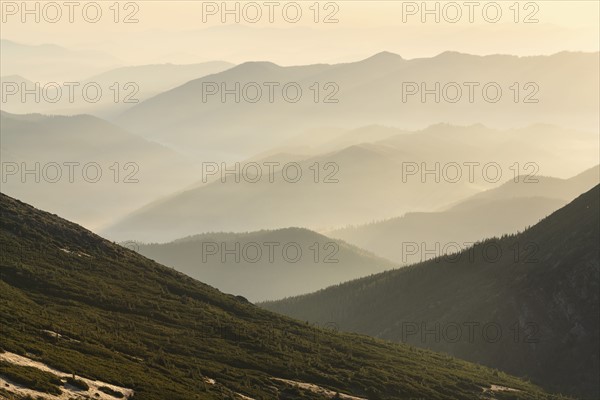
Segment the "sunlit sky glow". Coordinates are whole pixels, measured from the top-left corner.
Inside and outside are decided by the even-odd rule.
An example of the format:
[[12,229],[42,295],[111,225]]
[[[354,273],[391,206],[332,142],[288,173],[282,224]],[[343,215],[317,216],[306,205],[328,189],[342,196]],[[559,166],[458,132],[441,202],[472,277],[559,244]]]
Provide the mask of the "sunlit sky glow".
[[[302,8],[302,18],[294,24],[285,21],[281,11],[286,2],[280,2],[275,9],[273,23],[268,22],[268,7],[258,0],[263,15],[259,23],[251,23],[243,19],[237,25],[231,16],[222,24],[219,11],[203,20],[203,9],[208,9],[210,2],[190,1],[136,1],[138,23],[114,23],[113,1],[100,2],[103,13],[101,20],[94,24],[84,21],[79,7],[74,13],[75,23],[68,22],[68,9],[62,6],[63,16],[58,23],[34,22],[31,15],[25,24],[20,21],[21,14],[7,15],[8,3],[20,5],[22,2],[3,2],[2,39],[32,45],[50,43],[76,50],[94,50],[114,55],[116,65],[156,63],[192,63],[218,59],[238,63],[250,60],[263,59],[286,65],[324,62],[331,63],[357,60],[384,50],[400,54],[406,58],[433,56],[447,50],[452,50],[481,55],[500,53],[520,55],[550,54],[565,50],[578,51],[599,51],[599,1],[555,1],[519,2],[519,23],[515,23],[514,1],[498,1],[503,15],[497,23],[486,22],[482,11],[487,2],[479,2],[473,11],[474,23],[468,21],[469,8],[458,0],[462,16],[456,24],[445,19],[442,10],[446,9],[448,18],[454,18],[456,9],[444,2],[439,2],[440,22],[436,23],[432,14],[425,23],[421,23],[421,2],[381,1],[351,1],[319,2],[319,23],[314,22],[314,1],[297,2]],[[134,11],[134,7],[121,2],[119,19]],[[408,15],[403,23],[403,10],[410,11],[415,4],[419,8],[415,15]],[[326,24],[321,21],[330,13],[339,22]],[[529,15],[540,22],[527,24],[522,21]],[[489,16],[494,17],[495,8],[489,8]],[[434,8],[436,2],[428,1],[427,7]],[[247,8],[249,15],[254,15],[254,10]],[[227,6],[234,8],[234,2],[229,1]],[[249,2],[241,2],[241,10]],[[221,7],[221,1],[211,4]],[[35,2],[27,2],[32,9]]]

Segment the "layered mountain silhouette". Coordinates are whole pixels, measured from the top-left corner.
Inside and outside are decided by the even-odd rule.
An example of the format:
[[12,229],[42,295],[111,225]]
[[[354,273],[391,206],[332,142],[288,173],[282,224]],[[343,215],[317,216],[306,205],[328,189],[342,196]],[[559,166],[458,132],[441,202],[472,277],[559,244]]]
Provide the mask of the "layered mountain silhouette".
[[300,159],[321,154],[331,153],[340,149],[364,143],[375,142],[404,133],[408,134],[413,132],[408,131],[404,132],[396,128],[379,125],[371,125],[349,130],[335,127],[323,127],[308,130],[284,141],[278,146],[253,156],[248,160],[256,160],[269,159],[283,155],[288,155],[289,158],[296,157]]
[[186,1],[165,9],[164,2],[2,2],[0,60],[0,400],[600,400],[600,60],[597,6],[570,8],[555,2],[542,10],[537,2],[493,4],[402,2],[307,2],[300,4]]
[[589,399],[599,398],[599,262],[598,255],[600,186],[596,186],[521,234],[486,240],[463,252],[346,283],[311,294],[263,304],[264,308],[312,322],[335,321],[342,330],[358,332],[393,341],[400,341],[432,349],[530,378],[545,387]]
[[[78,80],[74,78],[62,80],[52,79],[52,83],[57,85],[58,89],[47,86],[48,82],[44,81],[32,82],[18,76],[4,76],[0,78],[5,95],[2,99],[1,109],[13,113],[34,113],[67,115],[88,114],[104,118],[112,118],[142,101],[195,79],[231,68],[233,64],[219,61],[185,65],[162,64],[130,66],[111,69],[96,75]],[[38,91],[45,93],[37,99],[31,94],[25,96],[25,102],[22,96],[22,83],[25,83],[25,90],[33,91],[38,83]],[[65,82],[79,85],[72,88],[65,86]],[[9,94],[17,90],[17,94]],[[70,99],[70,90],[73,94]]]
[[[126,111],[117,121],[131,131],[160,141],[202,157],[218,157],[222,159],[244,159],[271,148],[273,143],[287,139],[307,130],[324,126],[338,126],[347,128],[378,123],[416,129],[443,121],[452,124],[466,125],[476,123],[498,128],[525,126],[542,121],[570,128],[597,131],[599,102],[595,90],[598,85],[598,53],[560,53],[549,56],[518,57],[505,55],[477,56],[452,52],[443,53],[435,57],[406,60],[395,54],[384,52],[361,61],[343,64],[323,64],[284,67],[268,62],[248,62],[214,75],[194,80],[150,99]],[[421,88],[439,94],[421,97]],[[414,90],[413,83],[419,89],[418,94],[410,95]],[[573,77],[567,83],[564,76]]]
[[[23,396],[23,389],[32,388],[33,394],[59,393],[69,385],[90,396],[95,396],[85,382],[106,382],[99,390],[114,397],[126,397],[117,387],[140,399],[160,399],[287,398],[406,399],[425,396],[429,399],[447,399],[504,396],[504,392],[516,399],[553,398],[534,385],[509,375],[447,356],[401,344],[392,344],[363,336],[333,332],[263,310],[238,297],[223,294],[211,287],[97,236],[79,226],[1,194],[0,245],[2,249],[0,292],[0,317],[2,322],[1,371],[7,382],[0,390],[2,396]],[[68,385],[51,371],[66,371]]]
[[[16,74],[24,76],[34,81],[55,81],[59,80],[70,81],[83,79],[87,76],[97,74],[119,65],[121,61],[112,55],[101,51],[85,50],[75,50],[54,44],[48,44],[30,45],[9,40],[0,39],[0,49],[3,56],[0,64],[2,68],[2,75],[12,75]],[[45,66],[40,69],[40,65]]]
[[37,206],[65,216],[87,226],[96,228],[110,222],[152,200],[179,190],[197,179],[193,163],[173,150],[131,134],[116,126],[101,119],[87,115],[71,116],[17,115],[1,111],[0,118],[2,126],[1,145],[2,167],[2,192],[25,199]]
[[414,251],[414,245],[433,251],[438,255],[444,253],[444,248],[451,252],[457,249],[470,247],[472,243],[483,238],[515,233],[535,224],[544,217],[568,203],[580,194],[600,183],[598,165],[569,179],[563,179],[540,176],[536,177],[519,176],[516,180],[512,179],[500,186],[474,195],[443,211],[436,212],[408,213],[401,217],[370,224],[346,228],[329,232],[329,236],[341,239],[396,262],[407,264],[423,261],[424,254],[420,251]]
[[[534,125],[527,128],[500,131],[477,125],[462,127],[440,124],[418,132],[409,133],[399,130],[397,134],[375,142],[355,144],[317,155],[299,156],[301,150],[288,149],[290,153],[276,153],[239,163],[237,173],[235,162],[226,164],[214,159],[202,159],[206,164],[219,170],[205,176],[205,184],[200,178],[194,187],[149,204],[102,231],[105,236],[120,241],[133,239],[146,242],[168,241],[202,232],[219,231],[240,232],[298,226],[320,231],[396,217],[407,212],[429,212],[450,206],[481,191],[522,175],[572,176],[597,163],[598,143],[596,134],[567,130],[545,125]],[[368,137],[370,131],[381,132],[376,128],[367,128],[359,137]],[[266,163],[277,163],[271,171]],[[474,166],[471,173],[468,165]]]
[[288,296],[308,293],[335,284],[393,268],[396,264],[341,241],[332,239],[306,229],[295,228],[244,233],[209,233],[196,235],[164,244],[136,244],[128,241],[125,245],[158,262],[174,267],[179,271],[213,286],[224,292],[242,295],[252,302],[277,299]]

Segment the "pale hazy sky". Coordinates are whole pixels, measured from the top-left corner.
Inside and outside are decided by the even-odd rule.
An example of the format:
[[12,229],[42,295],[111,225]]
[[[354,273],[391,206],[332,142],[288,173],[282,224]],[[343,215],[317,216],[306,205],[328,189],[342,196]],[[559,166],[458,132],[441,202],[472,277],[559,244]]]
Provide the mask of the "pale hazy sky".
[[[250,60],[268,60],[284,65],[324,62],[331,63],[357,60],[384,50],[397,53],[406,58],[433,56],[447,50],[453,50],[476,54],[502,53],[519,55],[550,54],[565,50],[599,51],[599,1],[520,1],[474,2],[473,22],[469,22],[470,9],[466,1],[448,2],[427,1],[427,7],[433,9],[439,2],[440,22],[436,23],[432,14],[425,23],[421,22],[422,2],[384,1],[320,1],[318,21],[315,24],[315,1],[275,2],[273,23],[268,22],[269,7],[265,1],[256,1],[263,16],[258,23],[252,23],[243,17],[254,18],[256,10],[250,2],[240,2],[240,23],[236,25],[231,14],[224,24],[221,20],[221,2],[183,1],[152,1],[119,2],[119,23],[114,23],[115,11],[112,1],[98,1],[103,14],[98,23],[87,23],[82,16],[82,6],[92,2],[82,1],[73,13],[74,23],[68,21],[69,8],[61,6],[62,17],[58,23],[47,22],[56,15],[56,10],[40,2],[40,23],[30,14],[25,24],[21,20],[21,2],[2,1],[2,38],[25,44],[53,43],[77,50],[96,50],[115,56],[119,65],[155,63],[192,63],[218,59],[238,63]],[[295,17],[297,3],[303,14],[297,23],[284,20],[282,9],[286,6],[289,20]],[[203,23],[203,10],[209,11],[220,8]],[[339,22],[326,24],[322,21],[329,14]],[[128,14],[139,21],[135,23],[122,23]],[[95,7],[89,6],[88,16],[95,17]],[[495,19],[498,7],[502,13],[496,23],[488,22]],[[457,17],[457,11],[463,13],[456,23],[449,22]],[[228,7],[234,8],[236,2],[228,1]],[[527,16],[536,23],[525,23]],[[33,8],[36,2],[28,2],[28,7]]]

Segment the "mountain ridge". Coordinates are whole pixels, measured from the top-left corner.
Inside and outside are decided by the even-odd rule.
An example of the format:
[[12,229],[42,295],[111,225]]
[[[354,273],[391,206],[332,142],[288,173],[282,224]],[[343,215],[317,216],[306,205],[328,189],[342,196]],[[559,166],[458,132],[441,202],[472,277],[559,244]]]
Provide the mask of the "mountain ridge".
[[[600,262],[598,258],[600,184],[521,233],[480,241],[470,248],[449,256],[441,256],[406,267],[328,288],[312,294],[261,304],[267,309],[312,322],[322,321],[324,317],[337,323],[341,330],[358,332],[393,341],[400,341],[442,352],[528,377],[544,387],[589,399],[597,398],[599,391],[598,333],[600,312],[598,295]],[[483,335],[470,340],[465,333],[454,341],[455,334],[439,338],[449,327],[463,326],[472,322],[481,327],[495,324],[505,333],[492,343]]]
[[192,277],[200,279],[224,292],[242,295],[253,302],[277,299],[289,294],[303,294],[338,283],[394,268],[397,264],[341,240],[331,238],[305,228],[291,227],[273,230],[264,230],[249,232],[213,232],[193,235],[166,243],[147,243],[125,242],[127,246],[149,258],[170,266]]

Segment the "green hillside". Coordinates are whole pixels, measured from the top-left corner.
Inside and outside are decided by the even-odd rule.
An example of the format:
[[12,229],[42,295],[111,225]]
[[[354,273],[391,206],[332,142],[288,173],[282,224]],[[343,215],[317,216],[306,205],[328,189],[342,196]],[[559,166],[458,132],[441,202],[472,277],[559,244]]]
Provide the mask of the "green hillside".
[[[407,345],[398,345],[354,334],[341,334],[276,315],[233,296],[224,294],[206,285],[97,236],[81,227],[0,194],[1,216],[0,244],[2,251],[0,293],[1,358],[12,352],[77,376],[69,378],[73,385],[84,386],[82,379],[91,378],[134,390],[135,400],[237,399],[243,395],[253,399],[323,399],[331,396],[312,392],[276,378],[315,384],[333,391],[370,399],[485,399],[535,399],[552,398],[533,385],[503,373]],[[34,368],[9,365],[3,362],[0,366],[1,377],[54,391],[62,389],[55,378]],[[10,398],[5,386],[0,395]]]

